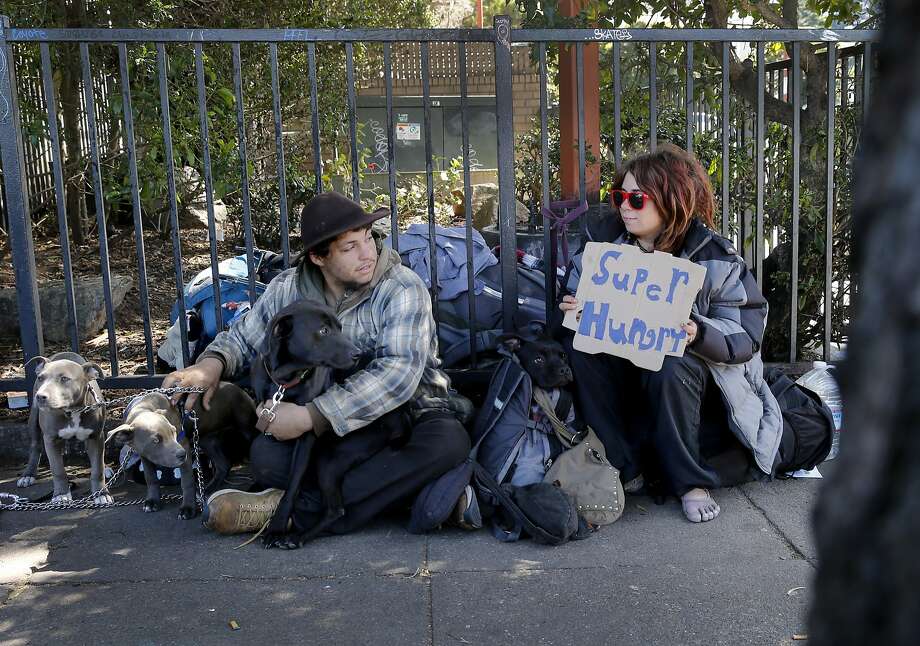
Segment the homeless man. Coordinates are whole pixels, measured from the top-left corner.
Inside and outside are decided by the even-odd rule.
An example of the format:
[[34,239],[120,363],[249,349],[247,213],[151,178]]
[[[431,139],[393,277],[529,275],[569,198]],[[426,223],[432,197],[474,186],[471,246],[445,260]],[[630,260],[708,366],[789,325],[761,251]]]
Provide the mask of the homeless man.
[[[368,360],[362,367],[303,406],[282,401],[274,410],[275,418],[251,446],[251,469],[258,484],[272,489],[258,493],[224,490],[209,497],[206,525],[218,533],[257,532],[271,516],[286,487],[296,438],[306,433],[344,435],[368,425],[404,403],[412,421],[411,438],[401,449],[385,448],[346,473],[342,486],[345,514],[330,527],[333,534],[353,531],[392,506],[409,502],[424,485],[463,461],[469,453],[469,436],[448,405],[449,380],[439,368],[436,333],[429,293],[421,278],[401,264],[399,253],[383,246],[372,230],[372,222],[388,215],[388,211],[365,212],[358,204],[333,191],[317,195],[301,212],[301,234],[304,252],[298,265],[278,275],[248,313],[229,330],[219,334],[193,366],[168,374],[162,385],[206,387],[203,403],[206,408],[219,380],[233,380],[242,376],[263,345],[271,319],[281,308],[304,298],[332,307],[341,322],[343,333]],[[294,504],[292,518],[294,531],[307,532],[325,513],[319,492],[307,486],[308,478]],[[197,394],[187,397],[186,408],[193,407]],[[260,413],[268,401],[257,406]]]

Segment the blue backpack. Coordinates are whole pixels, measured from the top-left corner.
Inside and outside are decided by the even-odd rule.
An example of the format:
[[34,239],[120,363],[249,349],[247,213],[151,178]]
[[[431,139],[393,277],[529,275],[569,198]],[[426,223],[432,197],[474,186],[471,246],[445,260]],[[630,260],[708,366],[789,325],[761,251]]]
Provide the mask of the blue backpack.
[[[543,481],[546,471],[552,462],[564,449],[550,423],[533,401],[533,387],[530,376],[513,358],[504,358],[494,372],[483,404],[475,420],[471,438],[474,448],[473,456],[499,484],[509,483],[515,486],[523,486]],[[575,418],[571,395],[566,390],[553,390],[550,394],[556,416],[568,425],[572,424]]]
[[[184,289],[185,307],[189,336],[189,358],[192,363],[221,330],[226,330],[251,308],[247,262],[244,254],[220,262],[218,266],[222,321],[222,328],[218,329],[215,311],[215,291],[210,267],[201,271],[187,283]],[[170,314],[170,322],[174,327],[179,317],[179,303],[177,299],[172,308]],[[265,292],[266,284],[258,280],[254,283],[256,299]],[[264,252],[257,252],[257,263],[262,264]],[[169,335],[163,345],[170,342]]]
[[[484,523],[480,505],[493,512],[489,525],[494,536],[503,542],[514,542],[526,534],[541,542],[559,544],[571,538],[585,538],[584,523],[579,521],[574,503],[557,488],[543,481],[547,469],[564,448],[549,423],[534,415],[533,388],[530,376],[514,358],[504,358],[494,371],[484,403],[476,417],[471,437],[473,446],[468,459],[424,488],[413,505],[409,528],[411,533],[423,533],[434,529],[447,519],[461,495],[466,491],[469,505],[463,517],[468,526],[482,527]],[[551,392],[555,415],[570,425],[575,421],[571,396],[563,389]]]

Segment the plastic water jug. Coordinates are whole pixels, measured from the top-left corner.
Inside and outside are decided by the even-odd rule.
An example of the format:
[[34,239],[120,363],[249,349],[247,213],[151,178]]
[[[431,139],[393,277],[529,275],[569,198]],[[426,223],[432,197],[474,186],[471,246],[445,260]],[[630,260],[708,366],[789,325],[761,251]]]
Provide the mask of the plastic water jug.
[[834,426],[831,448],[826,460],[834,459],[839,451],[840,433],[842,429],[842,419],[843,415],[841,395],[836,381],[833,375],[834,368],[823,361],[815,361],[811,370],[797,380],[798,384],[817,394],[825,405],[829,408],[833,416]]

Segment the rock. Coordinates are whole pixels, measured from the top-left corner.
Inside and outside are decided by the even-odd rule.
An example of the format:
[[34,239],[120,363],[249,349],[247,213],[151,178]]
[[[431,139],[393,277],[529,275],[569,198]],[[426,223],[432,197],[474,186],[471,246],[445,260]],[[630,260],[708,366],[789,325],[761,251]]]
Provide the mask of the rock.
[[[471,205],[473,226],[480,231],[488,225],[494,225],[498,219],[498,185],[493,183],[472,185],[472,192]],[[518,226],[527,225],[530,219],[530,214],[528,208],[521,201],[515,200],[516,208],[516,221]]]
[[[208,217],[207,206],[205,202],[201,202],[190,205],[180,216],[180,229],[208,229]],[[225,230],[228,210],[226,205],[221,200],[215,200],[214,207],[215,226],[218,233],[218,240],[222,240],[221,231]]]
[[[92,278],[74,279],[74,291],[76,306],[78,335],[84,340],[88,337],[93,336],[106,327],[106,319],[104,295],[101,276]],[[60,343],[69,341],[67,305],[64,281],[52,281],[38,288],[42,318],[43,335],[46,341]],[[15,288],[1,288],[0,293],[0,336],[7,338],[18,338],[19,332],[18,306]],[[133,281],[127,277],[112,274],[111,281],[113,309],[117,309],[133,285]]]

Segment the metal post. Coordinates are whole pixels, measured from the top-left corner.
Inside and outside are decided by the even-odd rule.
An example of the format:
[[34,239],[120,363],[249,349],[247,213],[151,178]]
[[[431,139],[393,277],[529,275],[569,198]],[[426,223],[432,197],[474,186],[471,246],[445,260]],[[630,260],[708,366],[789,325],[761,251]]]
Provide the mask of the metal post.
[[509,16],[494,16],[494,40],[496,107],[498,132],[497,139],[497,151],[499,198],[498,228],[500,233],[503,303],[503,328],[507,333],[514,330],[514,315],[517,308],[516,225],[514,166],[513,98],[512,93],[512,63],[510,45],[511,28]]
[[[41,319],[29,203],[26,183],[23,147],[16,83],[15,63],[11,47],[7,43],[6,33],[10,25],[7,16],[0,16],[0,159],[2,163],[10,241],[14,271],[20,326],[21,342],[25,361],[44,353]],[[31,384],[34,374],[34,369],[27,371],[27,381]]]

